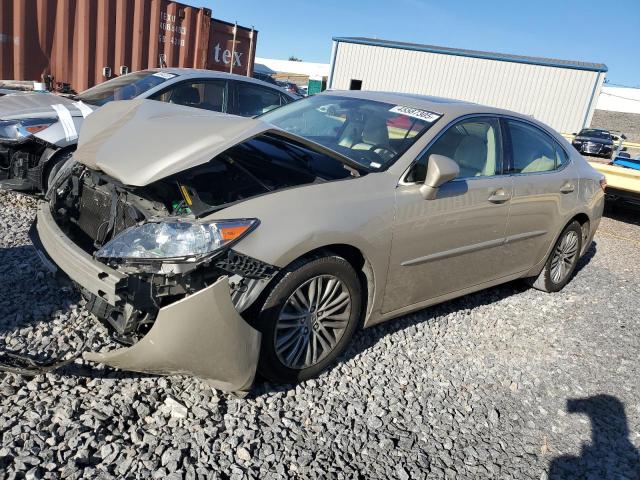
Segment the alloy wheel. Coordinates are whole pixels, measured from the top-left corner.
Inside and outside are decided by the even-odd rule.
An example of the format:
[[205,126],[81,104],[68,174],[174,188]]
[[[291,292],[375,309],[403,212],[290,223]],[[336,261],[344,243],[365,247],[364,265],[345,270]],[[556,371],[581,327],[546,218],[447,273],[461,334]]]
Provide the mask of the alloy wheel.
[[320,362],[335,348],[347,327],[351,313],[352,301],[348,288],[340,279],[332,275],[318,275],[306,281],[293,292],[282,307],[276,325],[276,331],[274,336],[275,350],[279,360],[286,366],[293,369],[302,369],[310,367]]
[[579,240],[578,235],[574,230],[569,230],[556,247],[551,261],[550,276],[551,280],[556,284],[559,284],[566,279],[570,272],[578,254],[578,250]]

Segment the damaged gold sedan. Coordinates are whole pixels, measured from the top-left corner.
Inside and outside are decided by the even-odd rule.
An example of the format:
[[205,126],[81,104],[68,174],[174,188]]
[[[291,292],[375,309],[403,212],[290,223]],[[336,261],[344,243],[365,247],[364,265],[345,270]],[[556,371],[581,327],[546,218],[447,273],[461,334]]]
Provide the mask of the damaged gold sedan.
[[366,92],[330,92],[296,102],[255,119],[234,117],[142,100],[111,103],[90,116],[84,124],[77,152],[58,172],[44,202],[40,202],[31,237],[43,260],[53,270],[60,269],[78,285],[91,312],[109,328],[122,348],[101,352],[84,352],[85,359],[139,372],[195,375],[226,391],[247,391],[257,371],[274,382],[291,382],[316,376],[344,351],[354,331],[420,308],[516,278],[526,278],[543,291],[558,291],[567,283],[596,231],[603,205],[600,178],[561,136],[531,119],[492,108],[435,98]]

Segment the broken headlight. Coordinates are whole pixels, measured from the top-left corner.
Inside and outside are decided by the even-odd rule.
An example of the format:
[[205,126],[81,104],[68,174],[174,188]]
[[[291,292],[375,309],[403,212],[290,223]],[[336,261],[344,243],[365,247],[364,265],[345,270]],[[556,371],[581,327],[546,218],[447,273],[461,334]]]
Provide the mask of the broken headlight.
[[199,221],[171,219],[164,221],[151,222],[131,227],[125,230],[98,250],[95,255],[99,258],[107,258],[141,260],[154,260],[173,259],[188,260],[212,253],[241,239],[256,227],[260,221],[253,219],[224,220],[204,222]]

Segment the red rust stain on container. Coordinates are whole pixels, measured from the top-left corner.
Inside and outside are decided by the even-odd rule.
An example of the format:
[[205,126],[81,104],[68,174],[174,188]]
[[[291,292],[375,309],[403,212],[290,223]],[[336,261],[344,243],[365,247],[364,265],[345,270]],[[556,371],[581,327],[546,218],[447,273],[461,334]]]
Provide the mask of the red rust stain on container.
[[167,0],[0,0],[0,79],[41,81],[43,74],[53,75],[55,82],[69,83],[74,90],[80,91],[124,72],[159,67],[162,61],[169,67],[204,68],[249,75],[253,72],[257,31],[238,26],[234,35],[234,24],[212,19],[210,9],[194,7]]

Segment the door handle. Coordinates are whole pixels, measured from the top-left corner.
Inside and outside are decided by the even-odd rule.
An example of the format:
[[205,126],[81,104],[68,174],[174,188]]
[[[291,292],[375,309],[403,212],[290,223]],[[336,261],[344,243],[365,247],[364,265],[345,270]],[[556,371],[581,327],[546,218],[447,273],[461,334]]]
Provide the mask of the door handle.
[[569,183],[566,183],[560,188],[560,192],[564,194],[572,193],[575,189],[574,185]]
[[510,197],[503,188],[498,188],[490,194],[489,198],[488,196],[488,201],[492,203],[496,203],[497,204],[506,202]]

